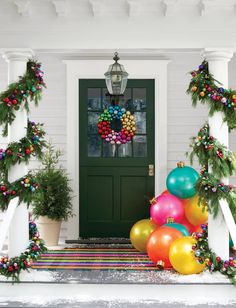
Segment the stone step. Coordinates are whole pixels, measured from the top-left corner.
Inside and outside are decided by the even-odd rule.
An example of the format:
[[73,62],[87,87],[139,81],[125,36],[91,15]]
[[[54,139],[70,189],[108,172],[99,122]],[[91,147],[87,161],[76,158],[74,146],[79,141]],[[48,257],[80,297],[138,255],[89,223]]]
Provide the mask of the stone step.
[[[5,279],[1,277],[0,286],[0,308],[3,301],[7,305],[10,303],[24,303],[24,307],[41,307],[38,305],[43,305],[47,307],[60,307],[57,303],[67,303],[63,307],[89,307],[93,308],[106,307],[137,307],[148,307],[147,302],[152,308],[161,307],[184,307],[187,305],[194,307],[206,307],[209,305],[216,305],[216,307],[236,307],[236,287],[229,282],[225,277],[220,274],[210,274],[206,272],[198,275],[184,276],[168,271],[159,272],[153,271],[102,271],[98,270],[86,271],[41,271],[31,270],[30,273],[22,273],[20,278],[22,282],[13,284]],[[123,302],[123,306],[119,306]]]

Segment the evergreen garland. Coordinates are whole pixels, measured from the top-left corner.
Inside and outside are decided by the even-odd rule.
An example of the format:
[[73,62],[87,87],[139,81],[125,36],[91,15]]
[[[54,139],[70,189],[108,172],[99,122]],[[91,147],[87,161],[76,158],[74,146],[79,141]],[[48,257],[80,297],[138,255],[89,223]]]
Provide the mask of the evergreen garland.
[[199,203],[204,204],[204,203],[208,204],[209,210],[209,211],[213,213],[214,217],[217,215],[219,206],[219,200],[226,200],[230,208],[236,222],[236,190],[234,186],[232,185],[226,185],[219,180],[216,179],[213,175],[208,173],[204,168],[201,172],[201,176],[198,181],[196,187],[198,194],[199,199]]
[[2,211],[6,210],[11,200],[16,197],[19,197],[18,205],[19,203],[24,202],[28,205],[30,204],[33,198],[33,193],[37,190],[39,189],[39,185],[31,173],[28,173],[28,174],[12,183],[9,183],[6,179],[5,175],[0,176],[0,208]]
[[227,260],[223,260],[218,256],[209,248],[208,243],[208,234],[207,225],[202,225],[202,232],[200,232],[193,234],[193,237],[197,240],[196,245],[192,247],[195,256],[199,263],[205,263],[207,268],[210,272],[213,272],[218,271],[229,278],[230,279],[232,283],[236,285],[236,259],[232,257]]
[[187,93],[191,95],[192,99],[192,103],[195,108],[198,102],[209,105],[209,115],[212,116],[215,112],[219,111],[224,113],[224,121],[226,121],[230,130],[236,128],[236,91],[234,90],[222,88],[220,83],[213,78],[212,74],[209,73],[207,61],[203,61],[197,70],[191,72],[192,77]]
[[[16,164],[23,162],[28,163],[31,155],[42,158],[42,150],[46,145],[44,138],[45,133],[42,129],[42,125],[28,121],[27,131],[27,135],[17,142],[11,142],[6,149],[0,149],[0,210],[6,210],[11,200],[16,197],[19,198],[18,203],[24,202],[28,205],[31,203],[34,192],[38,190],[39,186],[31,172],[10,184],[7,178],[9,169]],[[23,77],[19,77],[19,81],[9,85],[7,90],[0,94],[0,125],[4,125],[3,136],[7,135],[8,124],[12,124],[15,118],[15,113],[21,108],[25,108],[28,113],[29,109],[29,102],[32,101],[37,105],[41,97],[42,88],[46,86],[43,80],[43,73],[41,70],[41,64],[33,60],[28,60],[26,72]],[[21,271],[28,269],[30,263],[38,257],[40,253],[46,249],[43,242],[39,237],[36,225],[31,221],[29,227],[31,240],[28,249],[19,256],[13,258],[3,257],[0,260],[0,274],[13,279],[13,281],[19,281],[19,275]]]
[[[199,202],[203,201],[207,202],[209,210],[216,216],[219,209],[219,202],[222,198],[227,201],[236,222],[236,191],[232,185],[224,185],[219,178],[231,176],[236,171],[236,162],[235,155],[209,133],[210,129],[208,124],[205,124],[200,130],[196,138],[192,137],[190,146],[192,150],[190,154],[190,162],[192,165],[194,156],[198,158],[199,164],[203,166],[200,179],[197,183],[196,189],[199,196]],[[219,82],[214,79],[212,74],[209,73],[207,61],[203,61],[197,70],[191,72],[192,78],[187,93],[191,94],[193,106],[196,106],[199,100],[202,104],[206,104],[210,107],[209,114],[211,116],[216,112],[224,112],[224,119],[227,123],[229,130],[236,128],[236,91],[225,89],[221,87]],[[208,167],[210,167],[214,175],[208,173]]]
[[0,274],[8,278],[12,278],[13,281],[18,282],[19,282],[19,276],[22,270],[28,270],[30,267],[32,262],[37,259],[40,255],[42,253],[46,251],[47,249],[44,244],[44,242],[40,237],[37,228],[36,224],[30,220],[29,225],[29,236],[30,240],[28,248],[19,256],[17,257],[10,258],[6,256],[0,258]]
[[15,112],[21,108],[25,108],[29,112],[29,102],[33,100],[36,106],[41,98],[42,88],[46,86],[43,79],[43,73],[41,69],[41,64],[34,60],[29,60],[27,64],[27,69],[25,74],[19,78],[18,82],[11,83],[6,91],[0,93],[0,125],[3,125],[3,136],[7,135],[8,124],[10,124],[14,121],[15,117]]
[[233,152],[228,149],[227,147],[222,144],[215,138],[209,134],[209,125],[205,124],[200,130],[197,137],[192,137],[190,147],[192,150],[189,156],[191,165],[193,163],[193,159],[195,156],[198,158],[199,164],[203,166],[206,165],[210,166],[213,171],[214,171],[214,175],[218,178],[226,177],[230,176],[235,172],[236,168],[236,158]]
[[0,170],[2,173],[6,173],[10,167],[18,163],[24,162],[28,163],[31,157],[34,156],[41,160],[43,153],[42,151],[43,147],[46,147],[46,143],[43,138],[45,134],[44,130],[42,128],[42,124],[28,121],[27,136],[22,138],[19,142],[13,142],[9,143],[6,149],[0,149]]

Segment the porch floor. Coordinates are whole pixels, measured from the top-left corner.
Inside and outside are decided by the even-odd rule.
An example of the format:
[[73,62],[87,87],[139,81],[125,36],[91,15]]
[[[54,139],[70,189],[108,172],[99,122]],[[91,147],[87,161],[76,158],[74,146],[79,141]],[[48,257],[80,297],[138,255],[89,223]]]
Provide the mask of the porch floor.
[[[235,307],[236,303],[236,295],[235,288],[226,277],[218,273],[211,274],[207,271],[200,274],[186,276],[178,274],[170,270],[159,271],[114,270],[73,270],[69,269],[65,270],[35,270],[31,269],[29,273],[25,272],[21,274],[20,283],[12,285],[11,282],[0,276],[0,307],[59,307],[103,308],[107,307],[114,308],[146,308],[189,307],[187,306],[202,308],[214,305],[217,307]],[[63,245],[58,247],[50,247],[50,249],[62,249]],[[78,247],[78,245],[69,245],[70,248]],[[87,247],[87,245],[79,245],[79,247]],[[99,247],[98,243],[92,246]]]

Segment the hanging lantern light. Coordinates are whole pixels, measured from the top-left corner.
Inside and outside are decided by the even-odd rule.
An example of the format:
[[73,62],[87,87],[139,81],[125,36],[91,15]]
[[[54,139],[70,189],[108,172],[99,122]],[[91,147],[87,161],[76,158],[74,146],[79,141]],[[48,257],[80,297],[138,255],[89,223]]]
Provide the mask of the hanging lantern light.
[[110,95],[122,95],[124,92],[126,88],[128,76],[128,74],[125,70],[123,65],[119,64],[118,61],[120,59],[117,52],[115,52],[113,60],[116,62],[112,64],[108,67],[108,71],[104,74],[107,88]]

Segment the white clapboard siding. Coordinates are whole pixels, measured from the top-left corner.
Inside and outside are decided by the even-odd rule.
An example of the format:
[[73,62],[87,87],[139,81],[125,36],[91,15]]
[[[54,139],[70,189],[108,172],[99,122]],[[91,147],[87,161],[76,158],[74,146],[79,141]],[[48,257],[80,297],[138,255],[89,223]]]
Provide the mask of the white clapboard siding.
[[[200,127],[207,119],[207,108],[200,105],[192,109],[190,96],[185,93],[190,80],[189,72],[197,67],[201,61],[200,55],[196,53],[172,53],[168,55],[171,60],[168,66],[168,149],[167,157],[168,159],[168,171],[175,167],[177,161],[184,160],[188,165],[188,160],[185,155],[189,148],[189,141],[191,136],[196,136]],[[50,139],[55,147],[63,151],[63,155],[61,159],[60,164],[65,167],[67,158],[66,147],[67,136],[66,131],[66,75],[65,66],[60,59],[63,57],[50,54],[39,54],[38,59],[42,62],[45,75],[45,80],[48,88],[44,91],[42,100],[37,108],[31,106],[31,110],[30,119],[34,121],[44,123],[44,128],[47,133],[47,139]],[[4,90],[7,84],[7,65],[0,57],[0,91]],[[236,89],[236,59],[234,58],[229,64],[229,86]],[[230,134],[230,148],[236,152],[236,132]],[[60,238],[61,243],[66,240],[66,223],[63,223]],[[38,169],[41,164],[34,159],[32,159],[29,165],[29,169]],[[6,140],[0,139],[1,146],[6,144]],[[199,165],[195,162],[193,166],[199,170]],[[236,183],[236,177],[232,177],[232,182]],[[1,221],[1,213],[0,215],[0,223]]]

